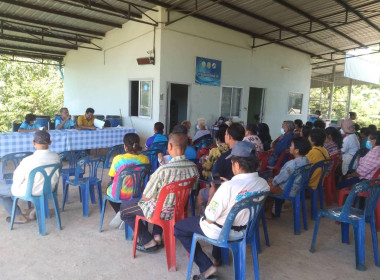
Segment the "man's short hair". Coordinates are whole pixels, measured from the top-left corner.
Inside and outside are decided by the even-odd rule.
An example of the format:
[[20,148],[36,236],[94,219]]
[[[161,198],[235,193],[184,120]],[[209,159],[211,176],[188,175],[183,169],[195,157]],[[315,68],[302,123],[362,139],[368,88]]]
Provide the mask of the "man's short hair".
[[90,113],[94,114],[95,110],[92,108],[87,108],[85,113],[87,114]]
[[323,146],[326,138],[326,133],[324,129],[316,128],[311,131],[309,136],[310,136],[311,141],[313,142],[315,146]]
[[50,134],[47,132],[43,130],[39,130],[35,132],[34,137],[34,142],[38,144],[46,144],[46,145],[50,144],[51,140],[50,139]]
[[227,128],[228,130],[228,125],[224,124],[221,124],[219,127],[219,131],[218,129],[215,136],[218,141],[219,139],[219,142],[224,143],[225,143],[225,135]]
[[188,130],[186,126],[184,125],[175,125],[173,128],[172,133],[182,133],[187,135]]
[[36,115],[32,114],[27,114],[25,117],[25,121],[29,124],[33,121],[37,120],[36,119]]
[[60,109],[60,113],[61,113],[65,110],[69,110],[68,109],[67,107],[63,107]]
[[172,132],[169,136],[169,143],[171,143],[176,147],[180,147],[181,149],[181,150],[185,151],[188,145],[188,138],[186,134],[182,133],[175,132],[175,133]]
[[288,121],[284,121],[284,122],[286,126],[289,130],[291,132],[293,132],[295,129],[295,125],[293,121],[287,120]]
[[299,151],[299,155],[304,156],[311,150],[311,146],[309,141],[306,138],[302,137],[295,137],[297,138],[293,138],[292,141],[294,145],[294,149],[298,149]]
[[317,119],[316,121],[315,119],[314,126],[316,128],[324,129],[326,128],[326,124],[323,120],[319,119]]
[[227,132],[232,138],[233,140],[238,141],[242,141],[245,135],[245,130],[243,126],[239,123],[233,123],[228,127]]
[[316,110],[315,113],[316,114],[320,116],[321,116],[321,111],[320,110]]
[[162,134],[163,134],[164,128],[164,124],[161,122],[157,122],[154,124],[154,128],[157,133]]
[[356,112],[349,112],[350,119],[352,117],[356,117],[357,116]]
[[251,155],[252,153],[252,157],[245,157],[231,156],[231,162],[238,162],[242,170],[247,173],[251,173],[256,172],[259,165],[259,160],[256,158],[255,153],[256,153],[255,150],[252,150]]
[[303,125],[303,121],[300,119],[296,119],[294,122],[295,125],[301,128]]

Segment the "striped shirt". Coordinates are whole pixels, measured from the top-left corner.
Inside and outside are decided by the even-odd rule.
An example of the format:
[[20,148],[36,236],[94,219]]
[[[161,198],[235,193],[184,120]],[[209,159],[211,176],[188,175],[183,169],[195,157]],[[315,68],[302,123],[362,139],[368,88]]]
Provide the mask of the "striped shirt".
[[376,172],[380,167],[380,146],[375,146],[363,157],[359,159],[359,165],[356,171],[360,176],[360,179],[365,179],[367,180],[372,179]]
[[[148,201],[140,200],[138,204],[141,208],[146,218],[150,219],[153,215],[158,197],[160,192],[162,188],[168,184],[173,182],[192,178],[194,177],[199,178],[198,171],[196,165],[192,162],[186,159],[184,155],[172,158],[168,163],[164,165],[159,167],[151,176],[149,181],[147,184],[143,193],[144,196],[149,199]],[[166,220],[170,220],[172,216],[174,208],[175,198],[175,194],[169,194],[165,200],[161,214],[161,219]],[[196,184],[193,186],[196,187]]]
[[[117,186],[118,175],[125,167],[142,164],[149,164],[149,160],[146,156],[141,154],[137,155],[126,153],[127,154],[118,155],[114,157],[109,173],[109,176],[114,178],[112,183],[107,189],[107,195],[115,199],[115,194]],[[122,187],[120,191],[120,200],[126,200],[131,198],[133,189],[133,179],[129,176],[124,179]]]

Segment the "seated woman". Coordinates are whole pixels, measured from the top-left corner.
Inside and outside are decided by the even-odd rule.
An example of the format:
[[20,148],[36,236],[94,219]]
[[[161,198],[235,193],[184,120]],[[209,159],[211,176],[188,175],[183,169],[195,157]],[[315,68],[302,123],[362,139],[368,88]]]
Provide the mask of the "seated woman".
[[[282,168],[279,174],[272,179],[267,180],[270,187],[270,192],[277,195],[281,195],[290,177],[296,169],[310,163],[308,159],[307,160],[306,154],[310,151],[311,147],[309,141],[302,137],[298,137],[291,140],[290,152],[294,157],[294,159],[287,162],[285,164]],[[265,214],[267,218],[271,219],[273,216],[272,211],[274,200],[275,199],[271,197],[267,197],[265,205]],[[294,197],[298,192],[301,187],[301,178],[300,176],[295,179],[292,189],[291,188],[290,197]]]
[[360,144],[356,135],[355,132],[354,126],[349,127],[351,128],[345,128],[345,131],[346,135],[343,140],[342,153],[342,174],[345,175],[347,174],[348,168],[351,161],[356,152],[360,149]]
[[364,127],[360,129],[360,140],[361,138],[360,144],[360,148],[366,148],[366,146],[369,134],[370,134],[370,130],[366,127]]
[[245,136],[243,140],[244,141],[250,142],[254,144],[256,151],[256,152],[260,152],[264,150],[263,144],[262,143],[260,139],[257,135],[257,131],[258,129],[257,125],[253,124],[249,124],[246,126],[245,135]]
[[[40,130],[40,125],[36,124],[35,123],[36,119],[36,115],[32,114],[27,114],[25,117],[25,121],[21,124],[18,130],[18,132],[30,132]],[[46,130],[45,128],[42,129]]]
[[211,134],[209,130],[206,129],[206,120],[203,118],[199,118],[197,121],[196,127],[197,131],[193,138],[193,144],[195,145],[199,144],[201,140],[207,138],[211,138]]
[[341,152],[341,150],[343,143],[343,138],[340,132],[336,128],[332,127],[329,127],[325,129],[326,135],[326,139],[324,143],[324,147],[327,151],[330,157],[331,157]]
[[166,141],[167,143],[168,139],[165,135],[163,135],[164,128],[164,124],[160,122],[156,122],[154,125],[154,135],[148,138],[145,144],[145,146],[148,150],[153,143],[157,142]]
[[295,137],[293,132],[295,128],[294,122],[292,121],[284,121],[282,125],[281,133],[282,135],[277,138],[272,144],[273,153],[272,154],[269,158],[268,162],[268,166],[270,167],[274,167],[277,163],[278,158],[279,158],[283,151],[284,151],[289,148],[291,144],[291,140]]
[[270,131],[268,125],[265,123],[262,123],[258,124],[258,136],[260,139],[263,145],[264,150],[267,151],[270,149],[272,141],[272,139],[270,135]]
[[[111,178],[111,183],[107,190],[107,195],[113,198],[115,197],[116,188],[117,188],[118,175],[125,167],[137,165],[142,164],[149,164],[149,160],[147,156],[140,154],[142,149],[140,145],[140,140],[139,136],[135,133],[128,133],[124,135],[123,141],[124,143],[125,154],[115,156],[113,160],[109,171],[109,175]],[[131,198],[133,187],[133,183],[131,179],[125,179],[120,192],[120,199],[125,200]],[[116,215],[111,222],[110,225],[118,227],[122,221],[120,218],[120,203],[116,203],[109,201],[112,207],[117,214]]]
[[294,133],[295,137],[300,137],[301,135],[301,133],[303,125],[303,121],[301,119],[297,119],[294,121],[295,127]]
[[[309,136],[309,141],[311,145],[312,148],[306,156],[311,164],[313,165],[318,162],[324,160],[330,159],[329,155],[327,151],[323,146],[326,139],[326,133],[323,129],[317,128],[313,130],[312,130]],[[308,186],[314,190],[317,189],[319,181],[322,175],[322,171],[320,167],[314,171],[314,172],[310,178]]]
[[187,120],[183,121],[182,121],[181,125],[185,126],[187,129],[187,134],[189,145],[193,145],[192,136],[190,132],[191,126],[191,122]]
[[364,157],[360,158],[358,167],[354,173],[347,175],[345,180],[344,180],[338,185],[338,189],[340,189],[351,186],[361,181],[365,180],[369,180],[373,177],[376,172],[380,167],[380,132],[372,132],[368,137],[366,147],[371,150],[367,153]]

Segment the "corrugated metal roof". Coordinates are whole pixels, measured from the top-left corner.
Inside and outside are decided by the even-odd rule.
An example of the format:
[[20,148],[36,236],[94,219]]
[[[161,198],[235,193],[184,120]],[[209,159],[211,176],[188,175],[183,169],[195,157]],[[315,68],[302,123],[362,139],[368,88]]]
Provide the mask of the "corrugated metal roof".
[[[132,19],[141,19],[141,13],[160,5],[165,8],[176,6],[173,10],[188,13],[192,12],[193,16],[248,34],[255,38],[262,38],[267,39],[269,43],[277,43],[312,55],[312,64],[316,75],[330,71],[332,67],[320,68],[327,65],[338,64],[337,69],[341,70],[345,51],[356,48],[380,43],[380,1],[370,0],[221,0],[191,0],[187,1],[177,0],[123,0],[91,1],[92,7],[84,6],[81,0],[30,0],[20,1],[2,0],[0,4],[0,18],[5,25],[0,44],[0,53],[5,41],[9,49],[15,47],[15,52],[24,49],[41,49],[41,54],[50,50],[62,52],[67,52],[67,44],[76,44],[80,47],[82,43],[75,40],[78,36],[86,41],[96,36],[103,36],[108,31],[129,21],[127,14],[129,9],[133,15]],[[43,41],[46,45],[37,44],[32,40],[42,39],[42,33],[48,32],[50,36],[44,36]],[[15,22],[24,23],[29,26],[18,26]]]

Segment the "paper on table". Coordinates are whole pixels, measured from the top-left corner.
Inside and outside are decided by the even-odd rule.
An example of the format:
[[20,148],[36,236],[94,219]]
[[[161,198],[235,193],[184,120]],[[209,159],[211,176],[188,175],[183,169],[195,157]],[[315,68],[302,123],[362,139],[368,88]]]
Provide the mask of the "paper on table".
[[97,119],[95,119],[94,122],[94,126],[101,129],[104,127],[105,122]]

